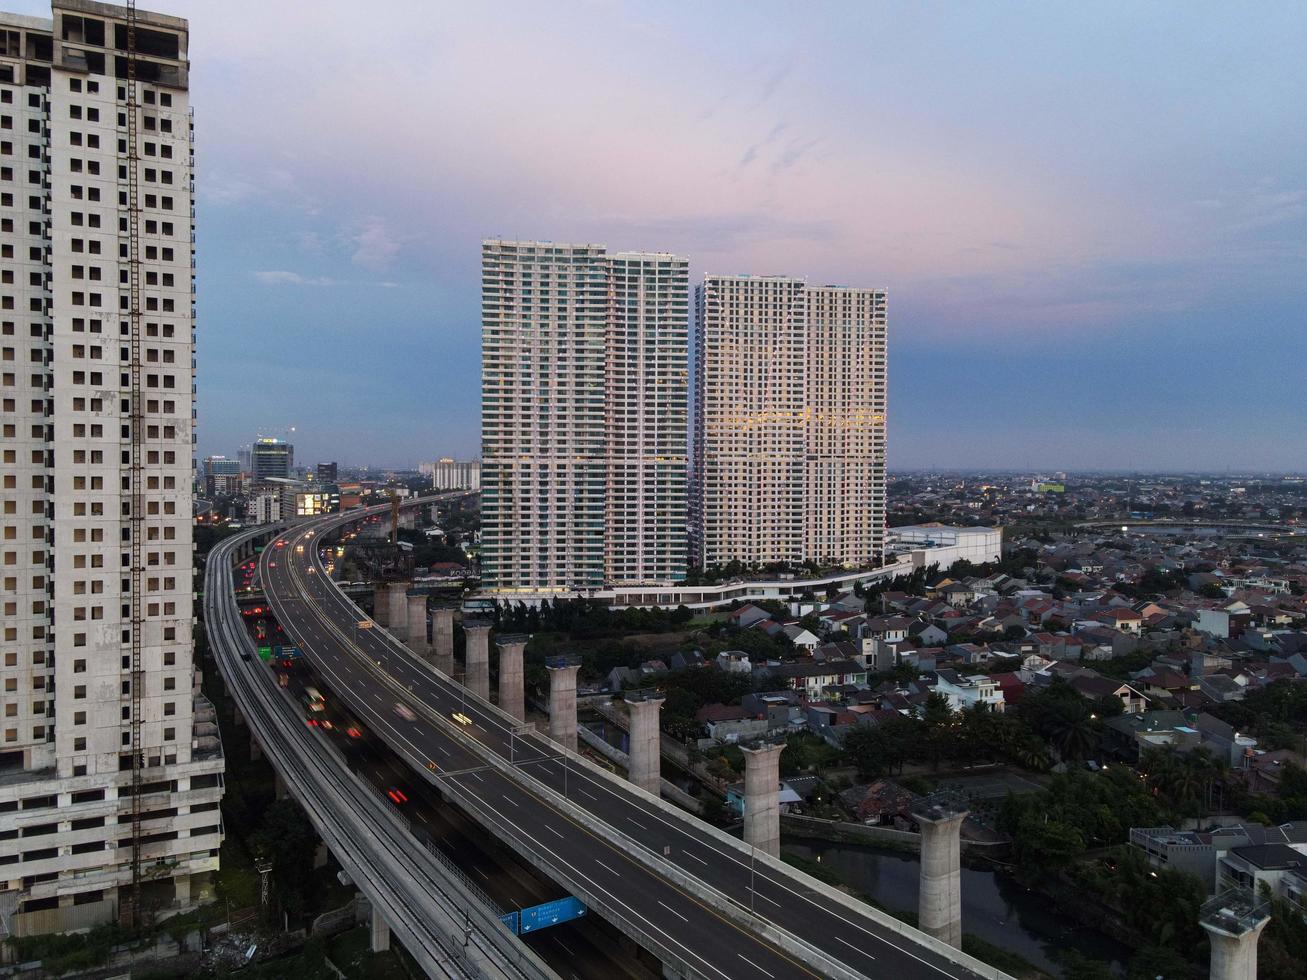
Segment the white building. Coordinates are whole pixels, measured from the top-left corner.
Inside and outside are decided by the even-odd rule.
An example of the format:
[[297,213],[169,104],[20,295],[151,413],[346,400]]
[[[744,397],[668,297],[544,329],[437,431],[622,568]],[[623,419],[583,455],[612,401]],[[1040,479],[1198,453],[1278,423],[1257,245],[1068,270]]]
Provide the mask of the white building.
[[481,460],[460,461],[450,457],[441,457],[433,463],[420,465],[419,471],[431,477],[433,489],[440,491],[467,490],[478,490],[481,485]]
[[952,669],[942,668],[936,671],[937,683],[935,691],[946,697],[952,710],[968,710],[982,703],[987,704],[994,712],[1003,712],[1005,708],[1005,698],[1002,690],[995,681],[985,675],[962,676]]
[[886,296],[883,290],[807,286],[801,278],[709,275],[697,292],[696,329],[695,463],[692,496],[693,558],[705,568],[737,561],[747,565],[814,561],[827,566],[866,567],[881,564],[885,518]]
[[53,0],[52,19],[0,14],[0,225],[4,420],[0,497],[3,509],[3,724],[0,729],[0,849],[6,889],[16,896],[15,934],[82,927],[113,919],[132,894],[135,867],[146,907],[187,904],[216,868],[222,835],[219,808],[223,765],[211,708],[199,695],[192,658],[193,208],[186,21],[143,11],[136,14],[136,83],[116,76],[126,64],[126,8],[83,0]]
[[937,563],[943,571],[957,561],[964,559],[977,565],[1001,561],[1002,543],[1002,529],[989,527],[961,527],[929,522],[929,524],[888,528],[887,532],[888,550],[895,555],[910,558],[915,566],[920,567]]
[[492,592],[562,592],[614,584],[675,582],[684,578],[687,348],[687,260],[670,255],[625,253],[609,256],[603,246],[491,240],[482,244],[482,579]]

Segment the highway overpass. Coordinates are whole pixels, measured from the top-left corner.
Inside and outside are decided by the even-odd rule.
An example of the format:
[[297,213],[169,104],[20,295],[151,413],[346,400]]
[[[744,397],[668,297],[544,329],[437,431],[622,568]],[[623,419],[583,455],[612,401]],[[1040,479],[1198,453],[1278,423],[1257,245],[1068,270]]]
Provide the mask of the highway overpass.
[[353,772],[333,746],[305,725],[302,710],[277,685],[272,672],[262,663],[237,607],[231,566],[240,556],[249,555],[256,540],[274,535],[278,528],[263,528],[225,539],[209,553],[205,574],[204,615],[209,645],[231,696],[289,792],[301,805],[323,841],[355,883],[370,899],[374,913],[374,943],[392,929],[429,977],[486,977],[540,980],[558,976],[508,930],[441,855],[419,844],[395,810]]
[[412,654],[341,593],[324,569],[318,545],[367,513],[352,512],[294,526],[262,553],[261,576],[265,594],[278,620],[335,695],[418,773],[522,856],[661,959],[670,975],[707,978],[816,976],[938,978],[1004,977],[1000,972],[762,853],[613,776],[514,720]]

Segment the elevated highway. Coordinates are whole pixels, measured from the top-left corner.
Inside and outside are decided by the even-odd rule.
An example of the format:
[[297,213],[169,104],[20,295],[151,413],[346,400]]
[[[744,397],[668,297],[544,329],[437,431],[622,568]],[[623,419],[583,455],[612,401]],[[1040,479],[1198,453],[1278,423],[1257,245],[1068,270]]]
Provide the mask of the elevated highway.
[[209,644],[231,696],[290,793],[300,802],[317,832],[374,908],[374,931],[392,929],[429,977],[489,977],[516,980],[549,980],[558,976],[504,927],[495,914],[459,880],[456,870],[417,841],[402,818],[350,769],[335,747],[305,726],[301,709],[277,686],[271,672],[262,663],[237,609],[231,568],[238,555],[248,554],[255,541],[278,530],[263,528],[227,539],[211,550],[205,571],[204,614]]
[[421,660],[367,617],[335,586],[320,560],[319,543],[366,515],[354,512],[294,526],[262,553],[261,577],[267,599],[279,622],[338,698],[419,774],[518,853],[661,959],[670,974],[688,978],[803,977],[1001,978],[1005,975],[803,874],[611,775],[516,721]]

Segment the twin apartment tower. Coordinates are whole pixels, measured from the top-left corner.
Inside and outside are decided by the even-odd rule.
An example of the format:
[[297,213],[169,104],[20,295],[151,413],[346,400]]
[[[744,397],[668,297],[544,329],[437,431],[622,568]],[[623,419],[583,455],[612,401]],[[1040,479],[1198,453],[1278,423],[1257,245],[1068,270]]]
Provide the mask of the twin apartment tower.
[[697,289],[691,330],[688,259],[665,253],[608,253],[603,246],[488,240],[482,245],[482,570],[484,587],[500,593],[559,593],[628,585],[671,584],[685,580],[687,567],[798,565],[865,567],[881,562],[885,517],[886,295],[884,290],[809,285],[795,277],[708,275]]

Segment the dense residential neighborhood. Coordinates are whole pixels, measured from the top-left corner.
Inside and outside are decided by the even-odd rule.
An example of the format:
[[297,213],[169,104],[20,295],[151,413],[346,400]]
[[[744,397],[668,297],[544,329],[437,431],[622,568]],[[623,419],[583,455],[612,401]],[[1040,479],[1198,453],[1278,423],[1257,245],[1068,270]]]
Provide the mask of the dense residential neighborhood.
[[[574,601],[500,610],[503,628],[531,631],[534,660],[566,648],[580,653],[590,682],[582,696],[600,700],[633,688],[658,688],[664,693],[664,754],[677,745],[698,780],[703,815],[730,822],[742,813],[742,746],[783,739],[781,809],[793,834],[809,833],[816,824],[914,835],[913,801],[946,790],[966,802],[963,842],[1005,857],[1011,873],[1058,904],[1094,910],[1088,921],[1130,943],[1158,973],[1157,930],[1202,944],[1193,903],[1240,883],[1293,911],[1263,938],[1263,976],[1298,976],[1285,947],[1307,902],[1307,537],[1296,530],[1301,485],[1248,495],[1243,507],[1219,503],[1213,494],[1164,481],[1111,491],[1098,484],[1090,493],[1019,486],[1001,499],[1071,502],[1071,514],[1023,520],[1016,506],[972,513],[1008,520],[999,562],[920,566],[895,578],[778,601],[741,602],[725,612],[647,609],[599,610]],[[930,522],[948,510],[911,512],[929,536],[945,539],[952,528]],[[1130,909],[1145,900],[1158,920],[1143,927]],[[1149,508],[1121,521],[1119,513],[1129,502]],[[1114,519],[1098,519],[1112,500]],[[1161,874],[1168,889],[1151,892]]]

